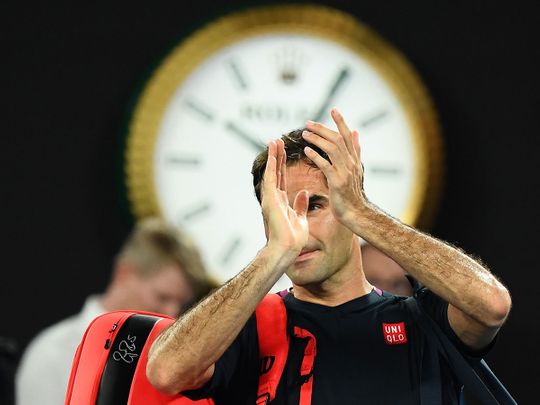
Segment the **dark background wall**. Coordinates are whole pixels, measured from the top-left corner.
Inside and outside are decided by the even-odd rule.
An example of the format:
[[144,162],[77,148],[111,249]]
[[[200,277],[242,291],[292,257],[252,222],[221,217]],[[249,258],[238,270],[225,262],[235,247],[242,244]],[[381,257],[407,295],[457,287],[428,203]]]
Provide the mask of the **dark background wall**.
[[[183,35],[214,16],[247,3],[200,0],[192,4],[177,2],[112,2],[63,6],[46,1],[29,6],[24,2],[1,2],[0,7],[0,106],[3,255],[0,283],[1,335],[13,337],[22,349],[38,330],[78,310],[89,293],[101,291],[108,279],[112,258],[131,226],[122,206],[118,169],[123,127],[133,94],[150,67]],[[514,309],[488,361],[519,400],[528,402],[538,382],[539,301],[536,296],[540,279],[537,255],[539,247],[538,180],[540,109],[539,49],[540,15],[534,3],[507,2],[393,1],[368,0],[352,2],[325,2],[349,12],[376,30],[405,54],[420,73],[431,92],[440,115],[446,145],[447,175],[441,209],[430,232],[482,258],[513,292]]]

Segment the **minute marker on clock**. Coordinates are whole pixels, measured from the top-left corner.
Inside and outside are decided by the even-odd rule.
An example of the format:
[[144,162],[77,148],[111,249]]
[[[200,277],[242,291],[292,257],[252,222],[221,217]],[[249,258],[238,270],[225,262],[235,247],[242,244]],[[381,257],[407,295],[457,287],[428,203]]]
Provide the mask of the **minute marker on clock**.
[[393,166],[379,165],[371,165],[367,168],[369,172],[369,173],[375,175],[379,175],[396,176],[401,175],[402,171],[402,169],[398,167]]
[[383,120],[387,117],[389,113],[388,110],[381,110],[375,114],[368,117],[362,120],[360,124],[360,127],[364,128],[364,129],[374,124]]
[[225,128],[231,133],[237,136],[241,140],[245,142],[253,148],[258,153],[265,149],[267,145],[259,140],[255,138],[247,132],[241,129],[235,124],[229,121],[225,122]]
[[222,256],[221,261],[222,265],[225,265],[230,261],[234,254],[238,249],[241,243],[241,238],[239,237],[235,237],[230,243],[227,247],[224,254]]
[[190,100],[185,100],[185,105],[195,112],[200,116],[209,121],[213,120],[213,114],[207,111],[199,105],[196,103]]
[[170,156],[166,158],[166,162],[169,164],[175,165],[190,166],[198,166],[202,163],[200,159],[196,157],[184,156]]
[[205,213],[211,209],[211,207],[209,203],[203,203],[199,205],[192,208],[181,216],[182,221],[187,221],[192,220],[192,219]]
[[240,88],[244,90],[247,89],[247,84],[244,78],[241,73],[240,69],[237,64],[233,61],[231,59],[228,64],[232,73],[236,83],[238,84]]

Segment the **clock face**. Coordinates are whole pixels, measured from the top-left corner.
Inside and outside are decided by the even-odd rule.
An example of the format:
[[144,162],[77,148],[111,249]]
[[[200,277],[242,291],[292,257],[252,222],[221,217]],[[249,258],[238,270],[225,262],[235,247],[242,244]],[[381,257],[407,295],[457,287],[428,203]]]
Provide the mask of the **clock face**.
[[[329,112],[334,105],[338,107],[351,127],[359,130],[365,174],[365,190],[370,200],[392,215],[412,223],[416,217],[410,214],[418,204],[418,196],[424,168],[423,152],[418,140],[418,129],[400,92],[389,80],[390,75],[374,64],[371,56],[350,48],[330,38],[303,32],[288,32],[278,29],[244,36],[216,49],[201,60],[170,89],[154,125],[149,165],[157,213],[188,231],[201,249],[205,262],[214,276],[222,281],[232,278],[251,261],[266,242],[260,208],[254,195],[250,170],[255,156],[265,148],[268,142],[294,129],[303,128],[307,119],[318,120],[334,128]],[[290,282],[283,278],[274,289],[290,287]]]

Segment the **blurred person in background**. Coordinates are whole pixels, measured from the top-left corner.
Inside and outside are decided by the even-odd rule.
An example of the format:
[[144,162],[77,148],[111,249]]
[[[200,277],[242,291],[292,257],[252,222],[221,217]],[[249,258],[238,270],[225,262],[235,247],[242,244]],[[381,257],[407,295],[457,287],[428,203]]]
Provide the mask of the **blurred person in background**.
[[74,354],[89,323],[96,317],[106,312],[121,310],[137,310],[160,313],[174,317],[178,316],[218,285],[209,279],[198,251],[192,240],[180,230],[156,218],[150,218],[140,222],[128,238],[116,258],[111,280],[103,294],[89,296],[80,312],[45,329],[32,340],[22,357],[16,377],[16,398],[19,405],[53,405],[63,404]]
[[373,246],[366,243],[362,245],[361,251],[363,270],[368,281],[375,286],[385,291],[391,292],[392,294],[402,296],[411,296],[413,293],[412,285],[406,277],[406,273],[401,266],[385,254]]

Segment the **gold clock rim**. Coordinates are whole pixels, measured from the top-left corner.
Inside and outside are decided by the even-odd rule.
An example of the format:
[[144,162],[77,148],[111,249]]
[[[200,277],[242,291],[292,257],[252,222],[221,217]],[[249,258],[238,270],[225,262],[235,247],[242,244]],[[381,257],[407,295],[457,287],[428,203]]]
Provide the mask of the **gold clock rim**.
[[442,142],[438,120],[433,104],[427,90],[413,67],[399,51],[373,31],[345,12],[324,6],[312,5],[277,5],[259,7],[233,13],[222,17],[202,27],[177,45],[164,59],[148,80],[135,106],[128,129],[124,168],[129,204],[136,218],[141,218],[151,215],[163,215],[159,206],[154,180],[154,151],[161,121],[170,99],[181,83],[187,79],[193,70],[218,50],[235,42],[259,35],[274,33],[286,33],[307,34],[334,41],[360,55],[378,71],[387,82],[402,105],[412,132],[416,162],[414,186],[406,209],[399,217],[403,222],[421,227],[427,227],[435,215],[441,190],[443,165]]

